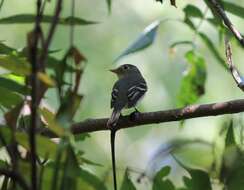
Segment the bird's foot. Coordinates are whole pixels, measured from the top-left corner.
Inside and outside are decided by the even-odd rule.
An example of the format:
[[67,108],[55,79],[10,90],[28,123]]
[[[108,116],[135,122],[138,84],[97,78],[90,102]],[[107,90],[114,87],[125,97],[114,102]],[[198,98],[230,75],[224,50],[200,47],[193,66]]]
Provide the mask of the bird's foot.
[[130,114],[130,120],[132,121],[136,121],[134,120],[138,119],[139,115],[140,115],[140,111],[136,108],[135,107],[135,111]]

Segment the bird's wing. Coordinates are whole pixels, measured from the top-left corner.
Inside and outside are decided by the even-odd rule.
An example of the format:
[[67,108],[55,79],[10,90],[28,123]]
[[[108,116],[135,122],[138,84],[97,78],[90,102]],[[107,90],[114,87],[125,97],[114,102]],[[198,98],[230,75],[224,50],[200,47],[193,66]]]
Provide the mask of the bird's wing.
[[113,108],[115,104],[116,100],[118,96],[119,91],[116,87],[115,85],[114,87],[111,94],[111,108]]
[[139,83],[135,85],[134,85],[128,89],[127,93],[128,103],[128,108],[135,106],[137,104],[138,100],[140,100],[146,92],[147,90],[147,86],[145,82],[141,82]]

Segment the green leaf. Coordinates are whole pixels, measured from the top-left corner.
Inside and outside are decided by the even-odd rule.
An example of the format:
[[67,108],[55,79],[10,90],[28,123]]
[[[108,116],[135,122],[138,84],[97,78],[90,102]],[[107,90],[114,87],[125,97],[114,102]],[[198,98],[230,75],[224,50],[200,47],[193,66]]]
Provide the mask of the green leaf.
[[229,176],[227,181],[226,184],[228,190],[243,190],[244,184],[244,169],[243,165],[240,167],[235,169],[233,173]]
[[120,190],[136,190],[135,186],[134,185],[128,175],[128,171],[126,169],[124,176],[122,184]]
[[[35,21],[35,15],[33,14],[17,14],[19,15],[14,15],[0,19],[0,24],[25,24],[34,23]],[[64,25],[72,25],[70,24],[77,25],[82,25],[97,24],[97,22],[93,21],[89,21],[81,18],[73,17],[67,17],[65,18],[60,18],[59,20],[59,24]],[[43,15],[42,19],[42,23],[51,23],[53,19],[53,16],[49,15]]]
[[233,120],[231,120],[229,124],[228,129],[225,140],[225,146],[226,148],[231,146],[236,145],[235,137],[234,132],[233,124]]
[[173,184],[169,179],[164,179],[169,175],[170,171],[170,167],[169,166],[165,166],[167,167],[164,167],[160,170],[158,171],[153,180],[153,185],[152,190],[159,190],[163,189],[168,190],[175,190],[175,188]]
[[27,95],[30,94],[30,89],[27,87],[18,83],[13,80],[7,79],[9,78],[0,77],[0,86],[13,92],[15,92],[19,93],[23,95]]
[[144,30],[136,40],[115,59],[115,62],[119,60],[120,59],[125,56],[136,52],[142,50],[147,47],[151,45],[153,43],[156,36],[158,27],[160,23],[160,21],[156,20],[158,21],[155,21],[145,28]]
[[74,135],[75,141],[84,141],[85,139],[90,137],[90,134],[88,133],[83,133],[81,134],[76,134]]
[[178,7],[176,5],[176,0],[170,0],[172,6]]
[[[3,77],[10,80],[14,81],[19,84],[21,85],[25,85],[26,81],[24,80],[26,79],[25,76],[21,76],[9,73],[7,74],[3,74],[2,77]],[[30,88],[29,91],[30,93]]]
[[[227,11],[233,14],[242,18],[244,18],[244,7],[242,7],[237,4],[225,1],[221,1],[221,3],[226,11]],[[243,3],[242,4],[243,6]]]
[[43,72],[38,72],[37,75],[38,79],[48,86],[49,87],[54,87],[55,85],[55,81],[45,73]]
[[30,75],[31,71],[31,65],[28,63],[26,58],[21,58],[17,56],[11,55],[0,55],[0,67],[4,67],[3,68],[8,70],[15,74],[23,76]]
[[170,45],[170,48],[174,48],[179,45],[192,45],[190,46],[195,47],[195,44],[191,41],[179,41],[177,42],[176,42]]
[[[57,145],[48,138],[38,135],[36,135],[36,141],[37,155],[43,158],[53,159],[54,161],[55,157],[57,148]],[[30,151],[29,139],[27,134],[26,133],[16,132],[16,138],[17,142],[29,151]]]
[[[12,134],[10,128],[7,126],[0,125],[0,138],[1,136],[0,141],[1,147],[7,145],[11,142],[12,136]],[[1,165],[1,159],[0,161],[0,167]]]
[[204,59],[198,55],[193,51],[190,51],[185,54],[185,57],[188,63],[188,68],[186,72],[185,72],[181,82],[181,85],[177,100],[178,102],[178,106],[184,106],[197,102],[200,97],[204,94],[205,88],[205,83],[207,74],[206,71],[206,67]]
[[40,112],[44,118],[47,123],[48,128],[60,137],[64,135],[64,130],[58,123],[55,118],[55,115],[50,111],[46,108],[42,108],[41,110],[40,108]]
[[23,99],[23,97],[18,94],[15,93],[10,90],[6,89],[7,88],[0,87],[0,105],[8,109],[10,109],[14,107],[16,105],[21,103]]
[[111,12],[111,8],[112,0],[106,0],[107,5],[109,13]]
[[199,35],[203,41],[209,49],[210,51],[213,55],[218,61],[221,65],[222,66],[226,69],[228,69],[227,65],[226,65],[225,61],[219,53],[218,51],[211,40],[209,39],[207,35],[201,32],[199,32]]
[[64,190],[68,189],[71,190],[75,190],[77,186],[77,179],[79,172],[79,166],[74,152],[71,146],[70,145],[67,147],[66,154],[66,159],[64,165],[64,170],[61,182],[60,190]]
[[16,49],[9,47],[6,45],[2,43],[0,43],[0,54],[9,54],[14,51],[16,51]]
[[205,172],[201,170],[191,169],[187,169],[191,177],[192,178],[184,177],[183,180],[184,181],[186,188],[187,186],[187,190],[212,190],[210,179],[208,173]]
[[[88,185],[89,183],[90,189],[99,190],[107,190],[107,189],[104,184],[105,183],[98,178],[98,177],[91,173],[81,168],[79,170],[79,177],[80,177],[82,181],[80,183],[83,181],[85,181]],[[83,187],[80,185],[78,185],[78,187]]]
[[194,30],[195,32],[196,30],[197,29],[192,21],[187,17],[185,17],[184,22],[186,24],[190,27],[190,29]]
[[186,6],[183,10],[185,14],[185,17],[189,17],[202,18],[204,17],[203,14],[199,8],[193,5],[190,5],[190,4]]
[[72,120],[74,116],[80,105],[81,101],[83,97],[83,96],[78,94],[74,94],[73,92],[68,90],[66,93],[65,97],[63,97],[62,102],[59,109],[58,110],[57,117],[56,117],[58,122],[61,123],[62,123],[62,127],[67,128],[71,127],[70,126],[70,123]]
[[244,153],[243,150],[242,150],[235,145],[227,146],[224,152],[223,160],[221,170],[221,174],[220,178],[221,180],[225,185],[227,190],[242,190],[244,185],[244,164],[243,166],[244,160],[244,156],[243,158]]

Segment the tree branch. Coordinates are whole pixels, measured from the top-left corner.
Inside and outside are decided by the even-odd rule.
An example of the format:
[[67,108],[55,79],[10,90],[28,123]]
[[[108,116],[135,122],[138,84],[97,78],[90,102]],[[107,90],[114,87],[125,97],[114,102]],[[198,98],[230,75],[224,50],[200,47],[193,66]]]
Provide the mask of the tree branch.
[[[151,112],[139,113],[137,117],[132,120],[130,116],[126,116],[120,117],[117,127],[119,129],[134,127],[149,124],[155,124],[176,121],[184,120],[194,118],[220,115],[237,113],[244,112],[244,99],[238,99],[240,100],[235,100],[210,104],[194,105],[188,106],[184,108],[166,110],[162,111]],[[88,119],[81,122],[76,123],[71,126],[71,130],[73,134],[79,134],[104,130],[109,130],[106,126],[108,118],[102,118],[98,119]],[[56,137],[53,133],[47,129],[46,129],[41,132],[41,134],[50,137]]]
[[244,48],[244,40],[241,34],[235,27],[227,16],[224,10],[219,3],[218,0],[207,0],[208,2],[211,6],[216,12],[221,19],[222,19],[224,23],[232,33],[235,37],[240,43]]
[[243,78],[240,74],[238,70],[235,66],[232,59],[232,52],[230,43],[228,38],[226,35],[225,40],[225,50],[227,61],[228,66],[233,78],[235,81],[238,87],[243,91],[244,91],[244,83]]

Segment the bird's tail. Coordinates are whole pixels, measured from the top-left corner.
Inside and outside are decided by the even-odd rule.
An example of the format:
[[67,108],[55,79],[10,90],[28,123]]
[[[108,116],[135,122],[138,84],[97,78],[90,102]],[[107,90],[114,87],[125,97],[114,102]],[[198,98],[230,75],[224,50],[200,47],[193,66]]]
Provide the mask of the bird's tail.
[[107,123],[107,127],[111,128],[112,127],[116,126],[116,125],[118,121],[120,116],[120,112],[122,111],[118,110],[113,110],[113,111],[110,118]]

